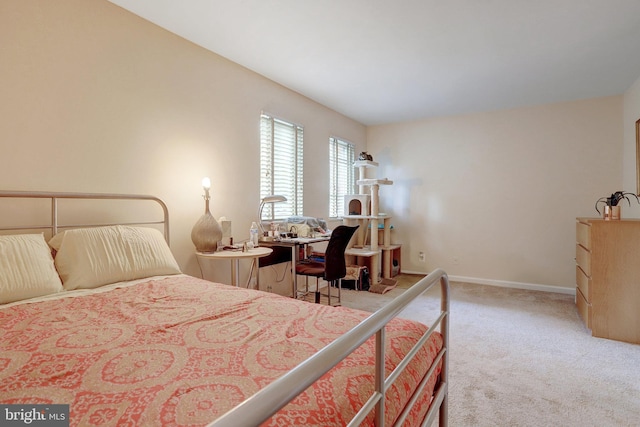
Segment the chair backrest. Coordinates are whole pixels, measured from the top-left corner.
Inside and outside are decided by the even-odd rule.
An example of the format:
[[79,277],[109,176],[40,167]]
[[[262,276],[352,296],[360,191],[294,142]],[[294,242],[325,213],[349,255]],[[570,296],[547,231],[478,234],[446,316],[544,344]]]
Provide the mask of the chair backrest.
[[325,252],[325,265],[324,280],[331,281],[343,278],[346,274],[345,250],[351,238],[359,226],[357,225],[352,227],[350,226],[340,225],[333,230]]

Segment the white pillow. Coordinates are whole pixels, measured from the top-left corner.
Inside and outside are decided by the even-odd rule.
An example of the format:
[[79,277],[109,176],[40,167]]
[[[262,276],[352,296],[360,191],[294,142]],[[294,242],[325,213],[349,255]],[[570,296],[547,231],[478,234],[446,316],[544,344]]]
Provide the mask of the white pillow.
[[54,261],[51,255],[51,251],[44,238],[43,234],[24,234],[22,235],[12,235],[0,236],[0,304],[46,295],[63,291],[62,284],[54,266]]
[[55,265],[62,280],[64,289],[68,290],[79,289],[89,289],[112,283],[149,277],[159,275],[169,275],[182,273],[161,232],[153,228],[121,226],[101,227],[65,230],[49,241],[49,245],[56,250]]

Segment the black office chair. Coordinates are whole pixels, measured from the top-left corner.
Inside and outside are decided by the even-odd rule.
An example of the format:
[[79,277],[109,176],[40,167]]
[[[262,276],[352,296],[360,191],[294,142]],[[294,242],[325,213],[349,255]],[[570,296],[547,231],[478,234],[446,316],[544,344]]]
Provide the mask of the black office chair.
[[328,304],[331,305],[331,286],[336,286],[338,290],[338,304],[341,304],[341,279],[345,277],[346,271],[345,251],[350,240],[358,227],[357,225],[352,227],[348,226],[340,225],[333,230],[325,252],[324,262],[318,262],[307,260],[300,261],[296,266],[296,274],[306,276],[308,291],[308,277],[316,277],[316,281],[315,302],[319,304],[321,295],[319,287],[320,278],[324,279],[328,284]]

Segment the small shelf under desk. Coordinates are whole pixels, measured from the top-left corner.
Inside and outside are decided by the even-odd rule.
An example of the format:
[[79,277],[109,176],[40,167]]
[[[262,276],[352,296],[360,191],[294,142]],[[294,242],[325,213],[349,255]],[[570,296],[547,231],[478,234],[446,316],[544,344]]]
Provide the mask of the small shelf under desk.
[[291,282],[291,296],[297,299],[298,293],[296,265],[304,256],[300,256],[301,249],[305,252],[308,245],[313,243],[328,242],[331,236],[321,236],[310,238],[296,238],[267,241],[260,241],[259,245],[273,249],[273,254],[268,257],[259,260],[259,265],[264,266],[287,262],[291,262],[290,266]]

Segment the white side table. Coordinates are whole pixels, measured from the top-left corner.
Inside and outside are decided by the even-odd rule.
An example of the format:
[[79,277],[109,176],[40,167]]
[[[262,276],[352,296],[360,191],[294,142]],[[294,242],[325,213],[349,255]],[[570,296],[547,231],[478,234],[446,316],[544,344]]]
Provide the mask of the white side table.
[[[270,248],[259,247],[244,251],[226,250],[209,253],[196,252],[197,259],[202,271],[202,262],[208,260],[231,260],[231,284],[237,287],[239,278],[239,264],[241,259],[251,259],[252,263],[251,270],[255,270],[256,284],[259,289],[259,266],[257,260],[272,253],[274,251]],[[248,284],[250,283],[251,273],[250,274]]]

